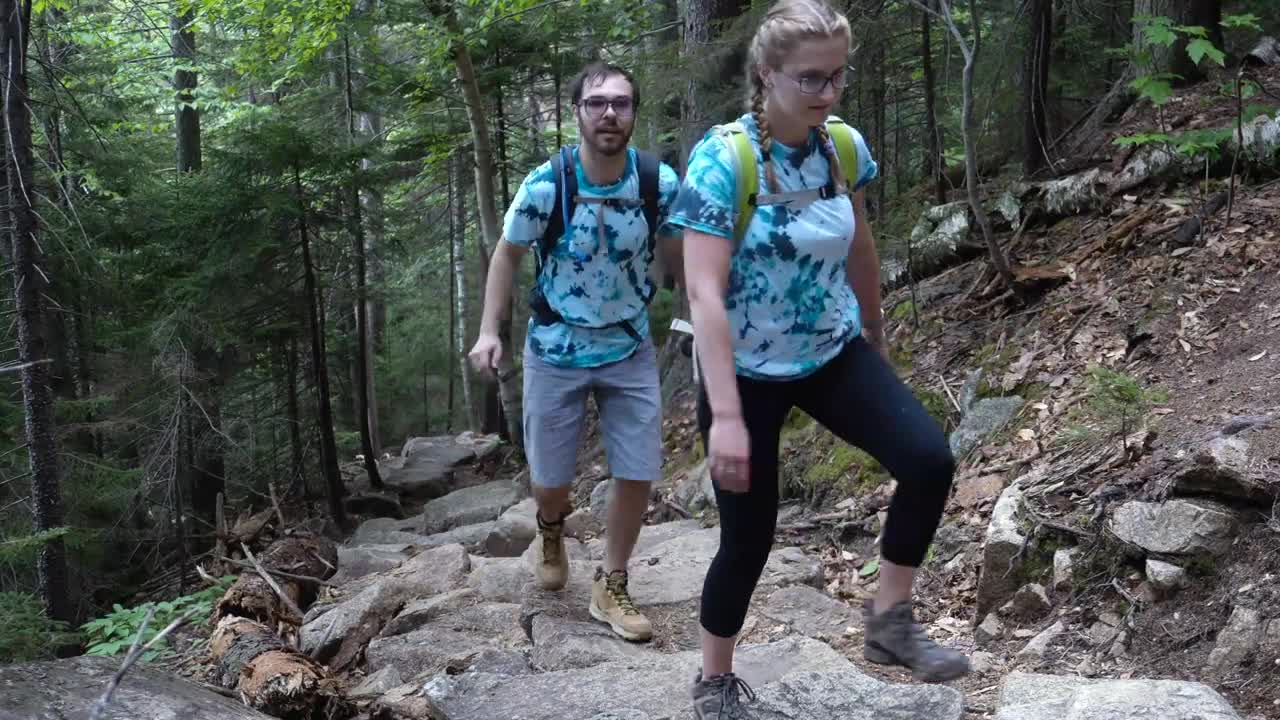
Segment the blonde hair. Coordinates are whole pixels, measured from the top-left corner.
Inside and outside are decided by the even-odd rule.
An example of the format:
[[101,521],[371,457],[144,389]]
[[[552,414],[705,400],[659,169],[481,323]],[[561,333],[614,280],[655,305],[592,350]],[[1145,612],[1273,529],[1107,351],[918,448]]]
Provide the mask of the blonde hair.
[[[770,192],[778,192],[776,176],[771,160],[772,136],[764,110],[765,85],[760,73],[762,66],[779,70],[784,57],[802,41],[835,37],[851,38],[849,20],[823,0],[779,0],[771,8],[754,36],[750,46],[747,65],[749,94],[748,107],[759,129],[766,181]],[[830,168],[833,183],[842,190],[844,182],[837,154],[824,123],[817,127]]]

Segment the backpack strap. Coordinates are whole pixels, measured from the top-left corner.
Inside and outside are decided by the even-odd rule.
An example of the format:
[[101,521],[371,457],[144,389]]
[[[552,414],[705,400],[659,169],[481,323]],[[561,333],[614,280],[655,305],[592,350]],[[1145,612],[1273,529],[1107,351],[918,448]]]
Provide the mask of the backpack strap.
[[845,178],[846,190],[851,195],[855,190],[855,185],[861,176],[860,155],[855,141],[853,128],[848,125],[841,119],[835,116],[830,116],[826,122],[826,126],[835,148]]
[[736,183],[737,212],[734,229],[735,246],[741,242],[755,209],[758,187],[757,166],[755,149],[745,127],[738,121],[717,126],[714,130],[724,139],[730,150],[730,155],[734,162],[734,172]]
[[571,222],[573,216],[577,194],[577,177],[572,155],[572,148],[562,147],[550,160],[555,186],[555,195],[547,226],[538,242],[537,263],[536,272],[540,274],[556,244],[565,233]]
[[648,237],[649,249],[653,251],[658,225],[659,203],[660,162],[656,155],[641,150],[636,150],[636,166],[639,183],[639,195],[642,203],[644,216],[648,229]]

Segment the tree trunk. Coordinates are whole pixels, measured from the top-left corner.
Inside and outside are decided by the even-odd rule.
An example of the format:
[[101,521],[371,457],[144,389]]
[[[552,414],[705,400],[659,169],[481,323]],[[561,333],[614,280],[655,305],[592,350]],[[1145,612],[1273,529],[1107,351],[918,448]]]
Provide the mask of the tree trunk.
[[311,255],[307,216],[308,212],[300,176],[300,167],[294,166],[294,187],[299,205],[299,230],[303,256],[304,276],[309,328],[311,336],[311,350],[321,449],[321,470],[325,480],[325,493],[331,517],[340,528],[345,524],[345,513],[341,500],[345,492],[338,466],[324,343],[324,326],[319,313],[321,299],[316,281],[314,266]]
[[306,483],[297,386],[298,356],[297,337],[290,335],[286,352],[286,389],[288,420],[292,463],[291,470],[291,479],[286,492],[286,497],[297,497],[299,489],[297,485],[301,484],[301,494],[304,499],[310,499],[309,489]]
[[681,52],[685,68],[690,70],[681,112],[680,168],[686,169],[689,152],[711,124],[721,121],[711,119],[721,114],[722,107],[711,107],[711,96],[716,88],[726,82],[725,74],[742,74],[743,68],[726,67],[727,63],[712,60],[717,54],[711,46],[719,34],[722,22],[735,18],[750,6],[750,2],[743,0],[688,0],[685,17],[683,46]]
[[175,120],[177,140],[176,166],[180,173],[200,171],[202,163],[200,118],[196,103],[197,74],[190,67],[194,61],[196,47],[194,35],[191,28],[195,15],[190,9],[180,15],[171,16],[170,21],[174,59],[176,66],[174,80],[176,91],[176,113]]
[[926,178],[930,178],[934,188],[935,200],[937,204],[946,204],[947,194],[944,171],[945,161],[943,156],[941,130],[937,123],[936,100],[936,76],[934,71],[931,34],[931,16],[928,12],[921,10],[921,32],[923,76],[925,88],[926,149],[923,174]]
[[1174,26],[1198,25],[1208,30],[1208,37],[1218,49],[1222,49],[1221,0],[1134,0],[1133,42],[1138,52],[1137,74],[1142,75],[1169,73],[1177,75],[1179,83],[1191,83],[1204,79],[1206,75],[1203,70],[1192,62],[1186,51],[1189,40],[1186,35],[1179,33],[1178,40],[1169,46],[1149,44],[1137,20],[1142,16],[1170,18]]
[[[450,156],[448,163],[447,198],[447,212],[449,220],[449,270],[454,276],[454,282],[449,283],[450,292],[449,313],[449,351],[446,366],[448,370],[448,395],[446,421],[446,432],[452,434],[456,401],[455,400],[456,376],[453,370],[453,362],[460,352],[460,348],[464,346],[458,339],[463,338],[465,343],[465,330],[459,330],[462,316],[458,311],[462,295],[459,290],[463,283],[463,276],[458,274],[458,251],[460,247],[459,233],[455,219],[458,199],[457,179],[460,174],[457,168],[458,162],[455,154]],[[463,382],[467,381],[465,361],[462,368]]]
[[[31,6],[29,0],[0,0],[0,48],[4,70],[4,122],[6,150],[5,158],[13,281],[21,381],[25,421],[25,435],[31,472],[31,500],[34,532],[41,533],[60,529],[64,522],[57,448],[55,438],[53,398],[49,376],[44,299],[47,277],[39,268],[42,258],[38,240],[39,224],[34,205],[33,152],[27,62]],[[48,618],[70,623],[74,621],[67,570],[65,546],[61,537],[42,543],[36,565],[39,592]]]
[[[451,4],[433,3],[434,11],[442,17],[451,36],[451,50],[455,63],[457,76],[462,87],[473,138],[473,147],[475,158],[475,184],[480,221],[483,256],[491,256],[499,238],[498,217],[495,205],[494,166],[488,127],[484,117],[483,101],[469,51],[464,43],[456,14]],[[518,447],[523,447],[521,420],[522,419],[519,375],[514,370],[510,352],[504,353],[498,368],[498,388],[511,442]],[[511,335],[511,314],[507,313],[505,326],[502,330],[504,343],[509,347]]]
[[465,256],[466,214],[465,206],[466,194],[462,171],[465,161],[460,148],[453,158],[454,230],[451,240],[451,255],[454,277],[455,351],[460,367],[464,414],[467,429],[477,430],[478,425],[466,352],[468,305]]
[[969,1],[972,47],[959,30],[952,15],[950,0],[938,0],[937,5],[941,11],[942,18],[961,50],[965,60],[962,77],[962,130],[965,148],[966,186],[970,207],[982,230],[992,263],[1008,290],[1016,293],[1016,285],[1007,260],[992,231],[990,220],[982,204],[979,187],[976,120],[974,106],[974,72],[977,58],[981,50],[981,26],[974,0]]
[[1048,156],[1047,113],[1046,93],[1050,75],[1051,46],[1053,34],[1053,0],[1032,0],[1028,10],[1029,33],[1023,69],[1024,119],[1024,173],[1028,176],[1035,174],[1052,162]]
[[[369,389],[371,373],[371,344],[372,334],[369,330],[369,310],[367,305],[366,284],[365,237],[358,176],[353,174],[348,191],[350,210],[348,218],[348,227],[351,238],[355,263],[356,303],[356,361],[354,389],[357,402],[357,426],[360,432],[364,465],[371,487],[378,489],[383,487],[377,463],[378,458],[371,431],[370,416],[377,410],[369,404]],[[349,144],[354,147],[356,143],[356,136],[350,46],[344,37],[345,55],[345,95],[348,114],[347,127]]]

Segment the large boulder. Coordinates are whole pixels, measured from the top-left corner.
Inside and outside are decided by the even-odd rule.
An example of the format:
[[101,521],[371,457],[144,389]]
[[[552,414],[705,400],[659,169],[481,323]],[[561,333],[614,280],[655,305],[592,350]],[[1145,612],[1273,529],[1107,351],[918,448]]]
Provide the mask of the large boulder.
[[351,546],[370,545],[421,545],[427,537],[416,532],[421,522],[416,518],[401,519],[386,517],[377,517],[362,522],[346,543]]
[[[1213,495],[1263,506],[1268,509],[1280,498],[1280,475],[1264,473],[1264,457],[1252,457],[1250,442],[1242,435],[1212,437],[1195,455],[1192,463],[1177,475],[1174,486],[1175,492],[1191,495]],[[1280,430],[1274,430],[1275,434],[1280,441]]]
[[491,557],[517,557],[524,553],[534,539],[537,533],[536,513],[537,509],[536,500],[530,497],[506,510],[493,525],[483,544],[484,552]]
[[772,622],[784,625],[799,634],[822,641],[830,641],[845,635],[847,630],[862,628],[862,615],[858,610],[811,587],[802,584],[778,589],[772,593],[760,613]]
[[535,615],[531,620],[531,632],[534,648],[530,655],[530,662],[536,668],[543,671],[554,671],[589,667],[616,660],[641,659],[652,655],[654,651],[642,645],[627,642],[613,633],[610,628],[602,623],[568,619],[547,613]]
[[1235,537],[1239,522],[1237,514],[1226,506],[1208,501],[1175,499],[1160,503],[1135,501],[1127,502],[1116,509],[1110,523],[1111,530],[1119,539],[1150,553],[1181,556],[1205,554],[1220,555],[1229,550]]
[[500,480],[453,491],[447,495],[430,501],[424,506],[419,530],[421,534],[428,535],[444,532],[461,526],[497,520],[502,513],[522,500],[523,493],[520,487],[509,480]]
[[1006,679],[1002,688],[996,720],[1131,720],[1135,718],[1158,718],[1162,720],[1240,720],[1227,701],[1213,689],[1200,683],[1157,680],[1092,680],[1073,677],[1015,673]]
[[[0,717],[4,720],[60,720],[89,717],[91,709],[121,665],[121,658],[82,656],[62,661],[0,665]],[[141,664],[134,666],[121,681],[101,718],[110,720],[271,720],[271,716],[253,710],[235,699],[225,697],[164,671]]]
[[[604,718],[647,720],[690,716],[691,706],[688,690],[701,661],[698,651],[663,655],[652,651],[645,656],[600,664],[590,668],[542,673],[516,677],[467,672],[433,686],[434,698],[450,720],[488,720],[492,718],[518,718],[522,720],[600,720]],[[859,720],[888,717],[925,717],[935,720],[959,720],[963,712],[963,697],[954,689],[929,685],[894,685],[869,678],[829,646],[809,639],[791,638],[773,643],[739,648],[734,669],[760,695],[751,708],[760,720],[779,720],[795,718],[835,718]]]
[[[630,567],[629,589],[636,604],[642,607],[686,602],[700,597],[706,573],[719,547],[719,528],[712,528],[683,534],[636,553]],[[770,554],[757,588],[772,588],[794,585],[822,586],[823,568],[819,559],[796,547],[777,548]]]
[[957,459],[961,459],[978,446],[986,439],[1001,429],[1015,417],[1024,405],[1024,400],[1017,396],[995,398],[985,398],[977,401],[963,417],[959,425],[950,435],[949,442],[952,453]]
[[1235,606],[1226,627],[1219,631],[1215,648],[1210,654],[1206,669],[1211,672],[1219,672],[1251,660],[1257,651],[1266,631],[1266,624],[1262,615],[1258,610],[1241,606]]
[[976,617],[982,618],[1014,594],[1020,586],[1023,548],[1027,540],[1019,528],[1019,518],[1025,498],[1016,481],[1003,491],[992,513],[983,547],[983,560],[978,583]]
[[465,583],[470,567],[470,559],[461,545],[450,545],[424,551],[390,570],[363,578],[348,587],[350,595],[310,611],[300,633],[302,650],[322,663],[336,657],[335,668],[351,661],[361,652],[369,640],[378,635],[409,601],[448,592],[459,588]]
[[443,496],[457,488],[454,471],[460,466],[472,463],[492,452],[498,446],[499,438],[491,435],[478,435],[469,432],[456,436],[417,437],[408,439],[395,463],[389,463],[382,479],[385,485],[403,495],[419,500],[428,500]]
[[373,672],[393,666],[405,677],[412,677],[426,672],[442,670],[458,671],[468,668],[471,659],[483,650],[503,650],[528,644],[518,622],[519,605],[498,603],[469,606],[444,615],[409,633],[378,637],[370,641],[365,655],[368,669]]
[[397,567],[411,556],[413,546],[409,544],[374,544],[370,545],[342,546],[337,547],[338,567],[336,572],[328,581],[335,586],[342,586],[348,582]]

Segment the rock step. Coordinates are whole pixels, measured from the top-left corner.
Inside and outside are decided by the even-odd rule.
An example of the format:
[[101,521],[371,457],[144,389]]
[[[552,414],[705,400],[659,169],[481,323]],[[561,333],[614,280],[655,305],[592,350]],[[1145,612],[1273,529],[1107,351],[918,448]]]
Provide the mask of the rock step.
[[[691,716],[690,686],[701,661],[699,652],[682,653],[615,661],[586,668],[511,677],[493,673],[466,673],[431,683],[429,692],[450,720],[486,720],[499,717],[514,720],[600,720],[611,717],[640,720]],[[806,638],[788,638],[777,642],[740,648],[735,661],[737,673],[757,692],[758,700],[750,707],[760,720],[779,720],[795,718],[836,718],[856,720],[890,717],[959,720],[963,713],[963,698],[956,690],[942,686],[889,684],[868,677],[828,645]]]
[[1007,677],[1002,688],[996,720],[1132,720],[1138,718],[1158,718],[1162,720],[1239,720],[1239,716],[1221,695],[1202,683],[1152,680],[1094,680],[1071,677],[1015,673]]

